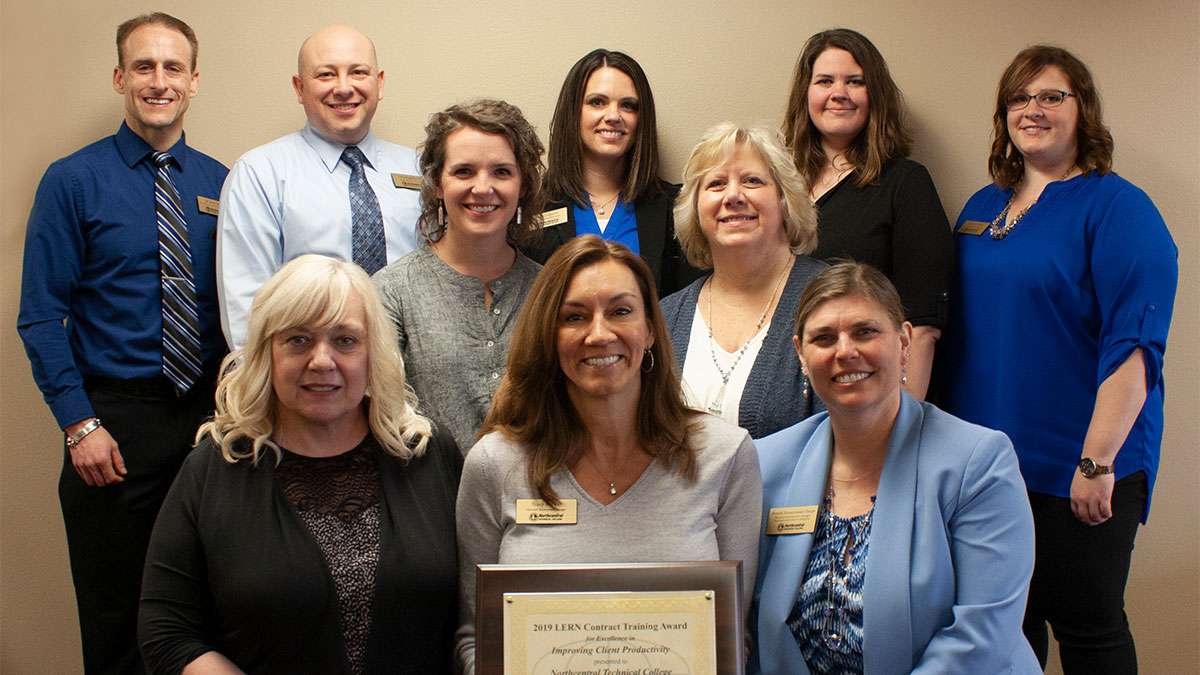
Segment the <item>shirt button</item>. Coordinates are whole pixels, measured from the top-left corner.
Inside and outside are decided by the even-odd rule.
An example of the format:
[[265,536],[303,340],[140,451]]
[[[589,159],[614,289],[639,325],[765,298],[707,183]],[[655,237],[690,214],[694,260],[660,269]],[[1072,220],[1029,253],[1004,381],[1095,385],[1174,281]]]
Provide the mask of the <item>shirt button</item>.
[[492,379],[494,380],[499,378],[499,374],[497,372],[493,372],[492,375]]
[[495,344],[493,340],[488,340],[486,344],[488,348],[489,347],[493,347]]
[[501,313],[499,308],[493,308],[492,312],[494,315],[498,315]]

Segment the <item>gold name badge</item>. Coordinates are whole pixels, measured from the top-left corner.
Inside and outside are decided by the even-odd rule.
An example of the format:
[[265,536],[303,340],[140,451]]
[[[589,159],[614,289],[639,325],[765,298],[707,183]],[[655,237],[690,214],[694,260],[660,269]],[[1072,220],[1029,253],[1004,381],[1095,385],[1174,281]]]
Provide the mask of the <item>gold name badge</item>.
[[767,536],[814,533],[818,510],[818,505],[783,507],[770,509],[767,522],[766,531]]
[[199,212],[215,216],[219,215],[219,201],[217,200],[202,196],[197,196],[197,205]]
[[550,210],[542,213],[541,218],[541,226],[544,228],[566,223],[568,220],[568,214],[567,207]]
[[396,173],[391,174],[394,187],[402,189],[416,190],[420,190],[422,186],[422,177],[420,176]]
[[967,220],[958,228],[958,233],[962,234],[979,235],[989,228],[989,223],[981,221]]
[[577,523],[577,501],[573,499],[561,499],[558,508],[551,507],[542,499],[516,499],[516,524],[539,525],[565,525]]

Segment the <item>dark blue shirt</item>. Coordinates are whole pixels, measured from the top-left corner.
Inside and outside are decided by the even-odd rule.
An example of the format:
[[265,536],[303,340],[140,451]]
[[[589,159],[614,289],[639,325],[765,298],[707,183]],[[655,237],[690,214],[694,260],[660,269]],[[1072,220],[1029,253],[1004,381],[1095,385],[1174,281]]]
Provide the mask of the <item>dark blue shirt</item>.
[[[95,414],[82,386],[84,377],[151,378],[161,375],[161,294],[152,148],[123,123],[118,132],[51,164],[39,185],[27,227],[18,326],[37,383],[60,426],[64,427]],[[168,152],[177,160],[171,171],[187,220],[197,295],[204,362],[211,365],[225,349],[219,321],[214,265],[216,216],[200,212],[197,197],[217,199],[228,169],[215,160],[187,146],[183,137]]]

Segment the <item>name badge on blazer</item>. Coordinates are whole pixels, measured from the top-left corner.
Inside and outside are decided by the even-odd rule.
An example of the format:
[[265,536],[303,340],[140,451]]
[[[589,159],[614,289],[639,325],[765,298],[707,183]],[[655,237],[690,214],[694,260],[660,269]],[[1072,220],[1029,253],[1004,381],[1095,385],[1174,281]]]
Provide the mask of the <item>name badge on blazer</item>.
[[219,215],[219,202],[218,200],[202,196],[197,196],[197,207],[200,212],[210,215],[217,216]]
[[981,221],[968,220],[963,222],[957,231],[959,234],[980,235],[989,228],[989,223]]
[[572,525],[577,523],[577,501],[573,499],[561,499],[558,508],[554,508],[541,499],[516,499],[516,524],[535,525]]
[[422,177],[418,176],[398,173],[392,173],[391,176],[394,187],[399,189],[420,190],[422,186]]
[[544,228],[566,223],[568,219],[567,207],[560,208],[546,211],[541,214],[541,226]]
[[808,506],[780,507],[770,509],[768,516],[765,534],[769,536],[801,534],[814,532],[819,508],[816,504]]

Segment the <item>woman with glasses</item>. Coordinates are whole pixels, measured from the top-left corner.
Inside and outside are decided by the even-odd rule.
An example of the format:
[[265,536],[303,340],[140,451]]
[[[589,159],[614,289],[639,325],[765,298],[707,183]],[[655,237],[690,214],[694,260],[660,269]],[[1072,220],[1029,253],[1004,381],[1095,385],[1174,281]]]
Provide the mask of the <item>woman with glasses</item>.
[[760,576],[756,593],[758,669],[769,675],[912,673],[1041,673],[1035,658],[1019,631],[1033,562],[1033,524],[1012,445],[1003,434],[962,421],[906,394],[901,386],[911,357],[912,331],[893,286],[879,271],[860,263],[840,263],[820,272],[803,293],[795,317],[795,351],[828,411],[758,441],[762,469],[766,531],[760,551]]
[[817,247],[811,255],[819,260],[852,259],[870,264],[886,274],[899,291],[907,320],[913,324],[913,341],[906,389],[920,400],[927,394],[936,343],[947,318],[948,293],[953,273],[953,242],[946,215],[927,169],[908,158],[910,139],[904,125],[904,109],[901,95],[879,50],[864,36],[850,29],[831,29],[811,36],[798,57],[783,128],[784,137],[805,180],[819,216]]
[[946,352],[946,408],[967,420],[1004,431],[1014,442],[1036,523],[1036,560],[1024,630],[1044,666],[1047,654],[1047,621],[1054,628],[1065,673],[1134,673],[1137,669],[1134,645],[1123,609],[1123,597],[1137,525],[1146,520],[1158,462],[1163,420],[1163,360],[1177,280],[1176,247],[1158,211],[1143,191],[1111,171],[1113,140],[1102,120],[1099,96],[1087,67],[1070,53],[1058,47],[1034,46],[1019,53],[1004,73],[997,92],[989,169],[993,182],[969,199],[959,218],[955,237],[960,265],[955,306]]

